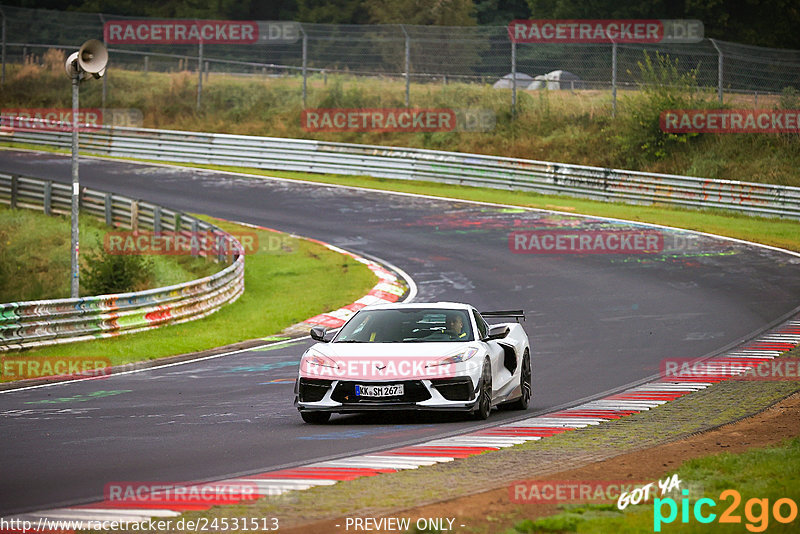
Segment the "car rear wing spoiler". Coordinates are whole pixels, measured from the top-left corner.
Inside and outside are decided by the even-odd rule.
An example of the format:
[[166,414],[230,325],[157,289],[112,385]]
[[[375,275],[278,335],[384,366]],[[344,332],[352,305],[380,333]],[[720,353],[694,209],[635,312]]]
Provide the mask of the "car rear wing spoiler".
[[514,318],[519,324],[520,319],[525,320],[524,310],[501,310],[497,311],[493,311],[481,312],[481,316],[485,318],[493,317],[510,318]]

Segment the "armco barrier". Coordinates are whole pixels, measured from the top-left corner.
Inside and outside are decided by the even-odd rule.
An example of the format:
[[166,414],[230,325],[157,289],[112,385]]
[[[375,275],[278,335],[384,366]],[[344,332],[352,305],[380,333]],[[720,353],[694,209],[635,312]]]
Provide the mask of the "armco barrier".
[[[175,324],[201,318],[236,300],[244,292],[244,252],[235,238],[213,225],[182,213],[114,194],[83,188],[80,197],[82,211],[105,221],[109,226],[181,233],[189,238],[202,231],[216,236],[218,255],[206,258],[231,264],[214,275],[180,284],[138,292],[77,298],[8,303],[0,305],[0,352],[106,337],[137,332],[167,324]],[[16,175],[0,174],[0,203],[16,207],[43,209],[45,213],[70,213],[71,186]],[[207,255],[205,251],[199,250],[197,255]]]
[[[87,130],[81,133],[81,149],[103,155],[206,164],[227,165],[265,169],[423,180],[513,190],[532,191],[545,194],[564,194],[602,200],[642,204],[660,203],[688,207],[725,209],[753,215],[776,216],[800,219],[800,188],[794,187],[641,172],[481,155],[419,149],[337,143],[303,140],[119,127]],[[44,129],[23,129],[11,127],[5,130],[4,137],[13,141],[64,147],[71,147],[71,133]]]

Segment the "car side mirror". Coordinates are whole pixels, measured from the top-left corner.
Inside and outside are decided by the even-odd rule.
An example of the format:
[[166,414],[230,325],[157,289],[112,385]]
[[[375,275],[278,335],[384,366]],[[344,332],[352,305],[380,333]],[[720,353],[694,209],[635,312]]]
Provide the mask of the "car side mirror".
[[311,328],[310,333],[311,339],[322,342],[327,342],[325,338],[328,328],[321,326],[315,326]]
[[506,337],[510,331],[510,328],[506,325],[490,326],[486,340],[497,340],[502,339]]

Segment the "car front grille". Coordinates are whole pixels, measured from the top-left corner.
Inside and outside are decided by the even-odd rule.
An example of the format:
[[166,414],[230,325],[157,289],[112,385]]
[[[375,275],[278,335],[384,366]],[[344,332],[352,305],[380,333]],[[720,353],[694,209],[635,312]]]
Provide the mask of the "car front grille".
[[332,400],[345,404],[372,404],[395,403],[414,403],[423,401],[431,398],[430,394],[421,381],[403,381],[404,391],[403,395],[388,397],[364,397],[355,395],[355,384],[384,385],[391,385],[398,384],[398,382],[371,382],[339,381],[335,388],[331,396]]

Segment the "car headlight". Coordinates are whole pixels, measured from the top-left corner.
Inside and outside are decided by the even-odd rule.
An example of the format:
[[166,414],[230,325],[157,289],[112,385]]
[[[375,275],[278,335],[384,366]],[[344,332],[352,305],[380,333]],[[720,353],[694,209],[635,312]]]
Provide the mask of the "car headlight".
[[438,366],[439,365],[453,364],[463,362],[469,360],[479,352],[478,348],[470,347],[455,354],[438,360],[427,362],[426,367]]
[[303,356],[303,364],[307,367],[316,367],[318,366],[338,369],[338,364],[332,359],[316,351],[310,350]]

